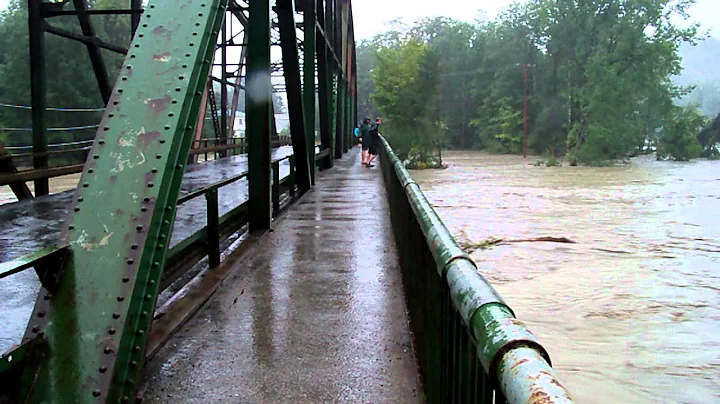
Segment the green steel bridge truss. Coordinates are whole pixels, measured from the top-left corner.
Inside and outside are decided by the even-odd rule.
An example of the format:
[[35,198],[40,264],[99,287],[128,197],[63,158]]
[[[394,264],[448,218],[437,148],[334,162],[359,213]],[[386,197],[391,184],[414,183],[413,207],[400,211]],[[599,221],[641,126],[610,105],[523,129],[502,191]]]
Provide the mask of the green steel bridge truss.
[[[107,91],[106,72],[96,70],[100,88],[107,105],[56,246],[2,265],[0,278],[34,266],[42,283],[22,344],[0,359],[3,392],[16,402],[134,402],[137,383],[144,360],[157,297],[160,292],[183,174],[196,130],[209,76],[220,48],[222,85],[244,86],[246,95],[249,201],[241,207],[246,220],[237,222],[237,229],[246,222],[250,230],[269,229],[277,199],[277,181],[271,155],[273,73],[281,71],[285,81],[293,151],[292,192],[304,193],[313,185],[317,158],[321,167],[330,167],[349,147],[355,114],[355,49],[350,0],[277,0],[272,10],[270,1],[182,0],[175,2],[150,0],[140,18],[133,18],[134,35],[114,88]],[[42,46],[36,35],[30,35],[33,70],[34,136],[40,148],[47,147],[42,118],[44,94],[44,61],[33,46]],[[244,25],[245,41],[235,83],[227,79],[227,19],[234,18]],[[78,14],[85,39],[93,36],[85,0],[75,1],[73,13]],[[209,219],[204,236],[215,235],[215,248],[208,248],[211,266],[220,263],[217,248],[218,220]],[[55,12],[64,4],[29,0],[31,15]],[[278,33],[283,62],[273,68],[271,61],[272,33]],[[217,186],[205,192],[209,210],[217,210]],[[320,110],[320,153],[316,158],[315,125],[316,108]],[[99,57],[98,41],[87,40],[91,58]],[[47,178],[40,178],[38,194],[47,193]],[[132,1],[133,16],[137,16],[138,1]]]

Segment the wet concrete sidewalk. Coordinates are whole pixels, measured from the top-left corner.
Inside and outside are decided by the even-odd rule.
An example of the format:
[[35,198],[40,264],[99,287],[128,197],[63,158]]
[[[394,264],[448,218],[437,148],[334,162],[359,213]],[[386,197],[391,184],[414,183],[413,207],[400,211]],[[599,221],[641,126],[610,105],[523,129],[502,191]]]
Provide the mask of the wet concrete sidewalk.
[[168,343],[146,367],[144,381],[140,391],[147,403],[174,402],[193,403],[337,402],[418,403],[419,390],[414,355],[411,348],[398,262],[391,227],[385,191],[379,167],[367,168],[360,166],[359,149],[354,149],[332,169],[319,174],[317,184],[274,225],[274,232],[268,234],[240,260],[235,271],[207,303]]

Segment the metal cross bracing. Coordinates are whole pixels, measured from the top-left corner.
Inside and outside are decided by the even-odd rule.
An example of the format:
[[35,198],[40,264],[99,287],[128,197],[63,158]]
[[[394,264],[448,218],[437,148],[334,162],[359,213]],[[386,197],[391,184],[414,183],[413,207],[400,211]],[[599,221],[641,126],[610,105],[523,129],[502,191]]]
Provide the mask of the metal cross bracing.
[[[135,35],[126,51],[95,38],[91,18],[101,10],[88,10],[84,0],[73,0],[73,10],[64,10],[65,1],[56,3],[29,0],[31,36],[34,153],[47,151],[44,122],[45,100],[42,35],[47,31],[86,43],[103,99],[108,102],[72,200],[58,245],[0,265],[0,279],[33,267],[42,283],[22,344],[0,358],[0,394],[20,402],[126,402],[133,399],[143,363],[162,339],[152,327],[158,293],[207,255],[210,268],[219,265],[221,242],[243,227],[257,232],[270,228],[284,190],[297,197],[313,186],[316,164],[325,169],[348,148],[355,115],[355,62],[350,0],[277,0],[273,11],[268,0],[235,1],[215,0],[148,1],[140,18],[141,1],[132,0],[131,9],[108,12],[132,14]],[[206,88],[211,75],[220,81],[220,133],[214,147],[232,150],[229,132],[241,95],[245,96],[246,126],[245,141],[248,153],[248,171],[179,198],[185,165],[192,160],[191,146],[200,144],[208,97]],[[272,92],[272,36],[280,45],[282,84],[286,92],[293,155],[273,162],[270,154],[273,131]],[[169,249],[177,205],[202,195],[207,201],[207,226]],[[249,200],[221,217],[218,211],[217,189],[245,177],[249,184]],[[110,89],[100,48],[127,52],[116,85]],[[82,36],[49,30],[42,19],[68,14],[78,16]],[[34,171],[37,194],[48,193],[47,172]],[[319,109],[320,152],[315,154],[315,109]],[[290,161],[290,175],[281,181],[277,173],[284,160]],[[36,159],[35,170],[45,170],[48,162]],[[241,44],[239,55],[229,51]],[[234,72],[229,62],[237,62]]]
[[[48,149],[46,121],[46,91],[47,83],[45,45],[45,34],[49,33],[85,44],[102,99],[107,104],[111,90],[107,68],[102,55],[101,49],[123,54],[127,53],[127,48],[121,44],[108,43],[97,37],[91,21],[91,16],[114,15],[128,15],[131,20],[131,31],[135,33],[142,10],[142,0],[128,0],[128,9],[89,9],[87,0],[60,1],[28,0],[28,20],[32,118],[32,163],[36,176],[18,172],[10,155],[0,156],[0,175],[5,174],[11,182],[13,190],[18,199],[28,199],[33,197],[24,182],[25,178],[34,177],[36,195],[47,195],[49,191],[48,178],[57,172],[49,169],[49,157],[53,156],[53,151]],[[77,16],[80,33],[68,31],[53,25],[53,18],[63,16]]]

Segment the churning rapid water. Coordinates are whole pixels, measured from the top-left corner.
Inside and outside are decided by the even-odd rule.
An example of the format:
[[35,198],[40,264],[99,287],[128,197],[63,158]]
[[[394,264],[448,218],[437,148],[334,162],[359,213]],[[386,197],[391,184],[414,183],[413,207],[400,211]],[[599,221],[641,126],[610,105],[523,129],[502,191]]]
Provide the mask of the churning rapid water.
[[559,376],[580,403],[720,403],[720,197],[720,161],[701,161],[686,163],[658,162],[649,156],[633,159],[629,165],[601,168],[577,167],[535,167],[515,156],[492,156],[476,152],[450,152],[445,156],[449,169],[411,172],[457,239],[478,243],[491,238],[518,240],[547,236],[565,237],[577,243],[527,242],[502,243],[472,253],[482,272],[548,349]]

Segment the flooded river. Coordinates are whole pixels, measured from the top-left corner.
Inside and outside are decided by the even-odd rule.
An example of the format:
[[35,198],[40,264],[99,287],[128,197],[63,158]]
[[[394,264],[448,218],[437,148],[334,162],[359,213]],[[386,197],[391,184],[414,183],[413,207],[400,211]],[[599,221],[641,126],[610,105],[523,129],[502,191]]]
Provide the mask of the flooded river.
[[[630,165],[602,168],[574,167],[534,167],[513,156],[493,156],[471,152],[451,152],[446,157],[449,169],[411,172],[446,223],[458,237],[476,243],[489,239],[520,240],[547,236],[568,238],[576,243],[536,242],[514,242],[497,244],[473,253],[482,271],[548,349],[559,374],[580,403],[720,403],[720,195],[720,162],[701,161],[689,163],[656,162],[651,158],[635,158]],[[0,333],[0,352],[10,346],[22,332],[38,286],[32,272],[15,275],[19,287],[0,299],[4,333]],[[77,177],[51,181],[55,193],[74,187]],[[6,193],[4,202],[14,199]]]
[[450,152],[446,157],[449,169],[411,172],[454,235],[475,243],[492,238],[518,240],[549,236],[567,238],[577,243],[525,242],[502,243],[472,253],[483,273],[549,350],[554,366],[579,403],[720,403],[720,194],[720,162],[701,161],[688,163],[657,162],[647,157],[633,159],[630,165],[601,168],[577,167],[535,167],[514,156],[493,156],[472,152]]

